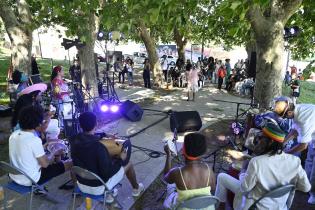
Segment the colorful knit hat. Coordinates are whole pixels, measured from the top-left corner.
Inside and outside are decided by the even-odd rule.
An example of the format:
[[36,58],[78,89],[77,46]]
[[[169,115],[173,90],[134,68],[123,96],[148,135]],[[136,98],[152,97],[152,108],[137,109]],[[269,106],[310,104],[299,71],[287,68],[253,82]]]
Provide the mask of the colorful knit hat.
[[262,128],[263,134],[267,137],[268,137],[273,140],[278,142],[283,143],[285,138],[285,133],[276,125],[274,123],[268,122],[265,127]]

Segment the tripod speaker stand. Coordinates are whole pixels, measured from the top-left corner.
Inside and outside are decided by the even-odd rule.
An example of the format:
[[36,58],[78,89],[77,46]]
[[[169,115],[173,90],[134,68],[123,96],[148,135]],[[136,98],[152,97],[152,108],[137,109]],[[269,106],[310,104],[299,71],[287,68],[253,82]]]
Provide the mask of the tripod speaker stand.
[[115,89],[114,85],[110,78],[108,74],[109,72],[106,70],[103,71],[104,75],[103,79],[101,82],[99,79],[98,87],[99,97],[107,101],[114,102],[120,102],[120,101],[116,92]]

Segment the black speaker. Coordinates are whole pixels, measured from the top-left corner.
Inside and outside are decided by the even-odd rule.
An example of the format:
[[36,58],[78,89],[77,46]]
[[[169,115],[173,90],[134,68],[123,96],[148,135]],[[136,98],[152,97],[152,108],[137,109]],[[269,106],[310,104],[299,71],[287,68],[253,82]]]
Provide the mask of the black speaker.
[[171,116],[170,117],[170,127],[173,132],[176,127],[178,133],[182,132],[191,131],[198,131],[202,126],[202,122],[199,113],[196,111],[184,111],[182,112],[172,112]]
[[129,120],[133,122],[140,121],[142,117],[143,113],[143,111],[141,107],[133,102],[129,100],[127,100],[121,105],[121,109],[120,109],[123,116]]
[[254,80],[255,82],[256,72],[256,59],[257,57],[256,52],[251,52],[251,56],[249,66],[248,73],[248,77],[252,77]]

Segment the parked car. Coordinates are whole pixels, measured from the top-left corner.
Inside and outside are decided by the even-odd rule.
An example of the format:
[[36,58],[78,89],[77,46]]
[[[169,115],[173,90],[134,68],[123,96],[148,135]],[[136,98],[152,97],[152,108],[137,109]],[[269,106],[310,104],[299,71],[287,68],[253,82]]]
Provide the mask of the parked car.
[[144,53],[134,52],[133,56],[134,60],[135,63],[138,64],[143,64],[145,59],[147,58],[147,55]]

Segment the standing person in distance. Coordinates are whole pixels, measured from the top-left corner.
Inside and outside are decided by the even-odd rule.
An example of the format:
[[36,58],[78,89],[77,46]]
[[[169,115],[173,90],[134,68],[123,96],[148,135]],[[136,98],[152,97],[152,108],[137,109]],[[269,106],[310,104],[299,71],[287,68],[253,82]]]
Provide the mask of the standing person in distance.
[[218,83],[218,71],[221,66],[222,62],[223,61],[219,60],[215,59],[215,68],[213,76],[213,83],[216,84]]
[[167,82],[168,65],[167,55],[163,55],[161,63],[162,67],[162,69],[164,77],[164,81]]
[[35,75],[40,74],[38,64],[37,63],[35,54],[32,54],[31,61],[32,71],[32,75]]
[[223,81],[226,75],[226,71],[224,67],[224,64],[221,63],[221,66],[219,67],[217,75],[218,79],[218,89],[221,90],[223,82]]
[[144,62],[144,68],[143,72],[144,86],[147,88],[151,88],[150,79],[150,73],[151,69],[149,60],[147,57]]
[[193,96],[192,101],[196,100],[195,99],[195,97],[197,90],[198,92],[198,71],[196,67],[191,67],[193,68],[189,71],[188,78],[187,95],[187,101],[191,100],[190,99],[190,93],[191,91]]
[[294,105],[295,103],[296,105],[297,99],[300,95],[300,82],[298,78],[296,73],[294,73],[290,76],[292,76],[292,79],[290,84],[292,92],[291,94]]
[[207,72],[208,80],[212,83],[213,74],[215,70],[215,66],[214,59],[213,57],[209,57],[208,62],[208,68]]
[[122,80],[124,83],[124,79],[125,80],[123,71],[122,62],[121,62],[119,57],[118,57],[115,62],[114,65],[114,71],[119,73],[118,74],[119,83],[121,83]]
[[133,63],[132,59],[128,59],[127,62],[126,66],[128,74],[128,80],[129,86],[132,86],[133,84],[133,71],[134,71],[133,67]]

